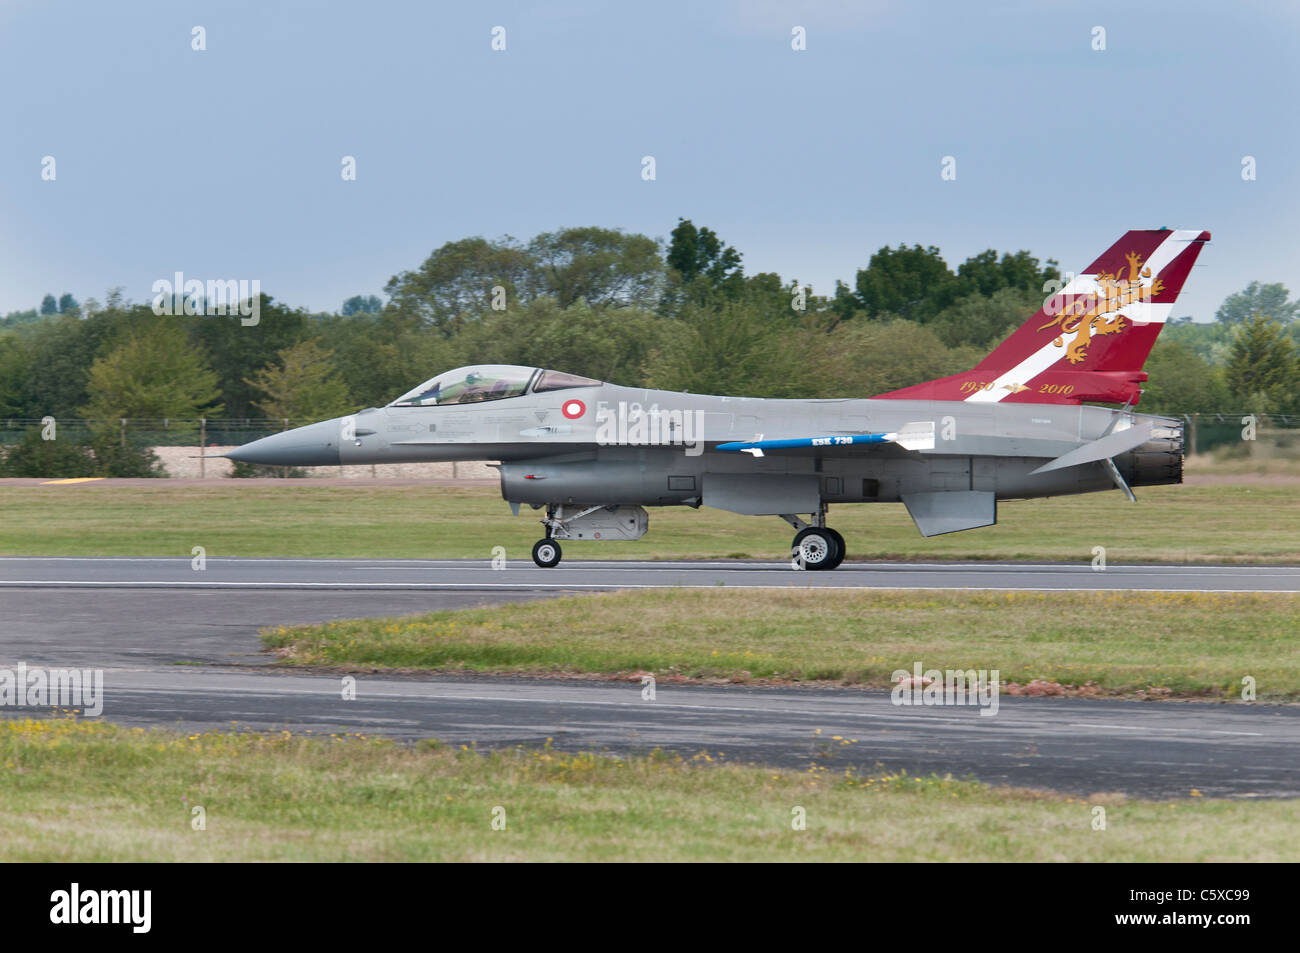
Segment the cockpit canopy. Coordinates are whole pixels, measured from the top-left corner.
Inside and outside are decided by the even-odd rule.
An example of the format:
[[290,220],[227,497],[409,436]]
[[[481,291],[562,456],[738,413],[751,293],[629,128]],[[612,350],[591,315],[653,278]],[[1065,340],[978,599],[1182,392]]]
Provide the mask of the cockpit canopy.
[[512,365],[478,365],[460,368],[438,375],[394,401],[389,406],[418,407],[488,401],[520,396],[528,392],[536,393],[578,387],[600,386],[601,381],[555,371]]

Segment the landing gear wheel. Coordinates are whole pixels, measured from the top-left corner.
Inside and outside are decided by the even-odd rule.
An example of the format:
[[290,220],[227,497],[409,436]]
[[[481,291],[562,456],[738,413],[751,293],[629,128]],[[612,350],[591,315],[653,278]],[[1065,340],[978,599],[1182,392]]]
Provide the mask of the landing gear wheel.
[[836,552],[832,561],[824,568],[828,570],[832,570],[838,567],[842,562],[846,555],[846,545],[843,536],[833,529],[825,527],[822,532],[832,537],[836,545]]
[[837,558],[842,558],[843,547],[837,544],[831,532],[817,527],[808,527],[797,533],[792,544],[793,559],[802,564],[803,568],[810,571],[826,570],[838,565]]
[[532,557],[537,566],[544,568],[551,568],[555,566],[561,561],[562,553],[559,543],[552,539],[543,539],[535,543],[532,552]]

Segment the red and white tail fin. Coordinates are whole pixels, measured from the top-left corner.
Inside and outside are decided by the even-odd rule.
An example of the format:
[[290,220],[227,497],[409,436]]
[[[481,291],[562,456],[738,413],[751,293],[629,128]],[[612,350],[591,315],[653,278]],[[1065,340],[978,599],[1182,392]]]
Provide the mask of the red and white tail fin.
[[971,371],[879,395],[877,399],[911,399],[1078,404],[1086,401],[1136,404],[1147,374],[1141,370],[1203,245],[1211,239],[1208,230],[1130,230],[1066,286]]

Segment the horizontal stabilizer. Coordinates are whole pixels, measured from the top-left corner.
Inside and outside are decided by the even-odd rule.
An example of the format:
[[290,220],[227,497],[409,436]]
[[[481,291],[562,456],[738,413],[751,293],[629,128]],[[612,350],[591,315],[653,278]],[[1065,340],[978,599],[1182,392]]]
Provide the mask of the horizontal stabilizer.
[[1072,466],[1109,459],[1133,449],[1152,439],[1153,424],[1143,423],[1134,427],[1112,433],[1068,452],[1032,471],[1030,476]]

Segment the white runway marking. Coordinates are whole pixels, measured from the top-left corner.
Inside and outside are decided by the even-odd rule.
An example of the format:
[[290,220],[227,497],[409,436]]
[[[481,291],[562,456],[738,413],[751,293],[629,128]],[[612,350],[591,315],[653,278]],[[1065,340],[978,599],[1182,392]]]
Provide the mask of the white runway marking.
[[[92,588],[237,589],[325,589],[345,592],[354,589],[399,590],[457,590],[476,589],[531,590],[537,589],[611,591],[634,589],[727,589],[727,585],[708,584],[592,583],[498,583],[476,583],[470,586],[460,583],[281,582],[219,582],[42,580],[12,581],[0,580],[0,588]],[[1018,592],[1161,592],[1250,594],[1257,591],[1225,588],[1091,587],[962,586],[846,585],[825,583],[821,585],[796,586],[790,585],[731,585],[738,589],[785,590],[801,588],[822,590]]]

